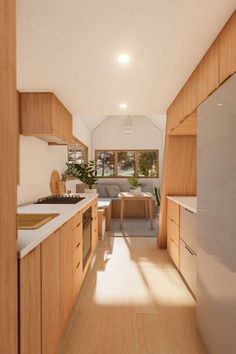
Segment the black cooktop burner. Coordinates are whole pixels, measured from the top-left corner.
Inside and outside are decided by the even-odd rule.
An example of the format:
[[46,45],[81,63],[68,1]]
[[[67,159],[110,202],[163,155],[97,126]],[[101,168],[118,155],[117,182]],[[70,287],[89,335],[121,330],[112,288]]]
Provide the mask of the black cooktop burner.
[[42,198],[41,198],[34,204],[75,204],[79,202],[85,198],[78,195],[53,195]]

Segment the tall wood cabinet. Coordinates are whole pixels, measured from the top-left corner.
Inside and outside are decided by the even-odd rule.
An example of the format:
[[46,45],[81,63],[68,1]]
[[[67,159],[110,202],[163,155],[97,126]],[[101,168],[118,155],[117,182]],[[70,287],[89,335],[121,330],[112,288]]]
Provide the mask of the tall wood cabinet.
[[0,280],[0,353],[13,354],[17,354],[17,259],[16,240],[17,236],[16,227],[16,197],[17,175],[17,115],[16,92],[16,7],[15,0],[1,0],[0,5],[0,112],[0,197]]
[[[197,169],[196,162],[197,108],[223,81],[236,72],[236,10],[195,69],[168,109],[167,112],[167,121],[165,145],[162,184],[161,190],[162,190],[158,239],[159,246],[165,248],[167,243],[167,208],[166,197],[168,194],[179,195],[196,195],[196,173]],[[183,154],[175,155],[178,150],[183,151]],[[188,185],[185,181],[189,181]]]

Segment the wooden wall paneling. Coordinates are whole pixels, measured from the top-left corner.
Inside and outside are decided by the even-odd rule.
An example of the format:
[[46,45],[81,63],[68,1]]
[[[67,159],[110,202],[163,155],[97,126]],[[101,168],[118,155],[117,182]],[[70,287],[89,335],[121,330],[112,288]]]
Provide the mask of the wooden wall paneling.
[[17,112],[16,89],[16,7],[15,0],[1,0],[0,5],[0,94],[0,171],[0,211],[0,294],[0,353],[14,354],[17,353],[17,259],[16,240],[17,236],[16,227],[16,198],[17,176]]
[[61,259],[60,255],[61,251],[61,240],[60,238],[61,230],[59,229],[45,240],[41,245],[41,253],[42,299],[42,354],[55,354],[57,351],[61,336]]
[[168,136],[165,143],[165,155],[163,167],[162,188],[162,200],[161,204],[159,225],[158,242],[159,247],[165,248],[167,243],[166,234],[167,236],[167,208],[166,195],[196,195],[196,150],[197,152],[196,136]]
[[19,320],[20,328],[20,354],[27,354],[32,353],[37,354],[41,354],[41,250],[39,245],[32,251],[19,261],[19,291],[20,299],[19,304],[20,322]]
[[72,223],[72,219],[61,227],[61,264],[60,266],[61,272],[61,323],[62,332],[63,334],[70,316],[73,304],[73,286],[72,282],[73,268],[73,244]]

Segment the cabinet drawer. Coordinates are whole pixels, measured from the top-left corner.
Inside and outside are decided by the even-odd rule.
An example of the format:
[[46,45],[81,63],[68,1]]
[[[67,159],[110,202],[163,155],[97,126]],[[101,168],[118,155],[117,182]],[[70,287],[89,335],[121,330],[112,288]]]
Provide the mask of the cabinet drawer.
[[82,264],[80,264],[76,269],[74,273],[73,274],[73,300],[75,301],[79,293],[80,289],[82,285]]
[[76,227],[81,225],[82,223],[82,213],[80,212],[76,214],[72,219],[72,229],[75,229]]
[[168,249],[170,256],[178,269],[179,269],[179,247],[170,239],[168,239]]
[[168,200],[167,203],[167,216],[171,219],[178,225],[179,225],[179,205],[176,203],[170,200]]
[[75,250],[74,249],[73,256],[73,272],[75,272],[78,267],[82,264],[82,249],[81,244],[80,242]]
[[173,240],[175,244],[179,247],[179,227],[173,220],[168,217],[167,220],[167,232],[168,238]]
[[196,256],[189,246],[185,244],[181,239],[180,242],[180,271],[189,286],[194,294],[196,294]]
[[80,225],[76,227],[73,231],[73,246],[72,244],[73,250],[75,250],[78,244],[81,243],[82,239],[82,225],[80,222]]
[[196,253],[197,253],[196,248],[197,250],[197,215],[194,213],[183,207],[181,207],[180,210],[180,238],[188,245],[189,245],[192,250]]

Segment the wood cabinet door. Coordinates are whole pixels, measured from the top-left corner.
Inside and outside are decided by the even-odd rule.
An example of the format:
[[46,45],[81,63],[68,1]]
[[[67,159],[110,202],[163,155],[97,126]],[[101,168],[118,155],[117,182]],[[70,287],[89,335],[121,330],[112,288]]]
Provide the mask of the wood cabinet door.
[[41,251],[40,246],[38,246],[23,258],[19,262],[19,312],[20,326],[19,324],[20,336],[20,354],[26,354],[32,353],[37,354],[41,354]]
[[216,40],[212,45],[208,51],[206,56],[207,66],[207,91],[208,97],[219,85],[219,57],[218,53],[219,53],[218,43],[218,39],[216,39]]
[[58,348],[61,336],[61,255],[61,229],[59,229],[45,240],[41,245],[41,260],[42,292],[42,354],[55,354]]
[[54,94],[52,100],[52,119],[53,131],[55,131],[66,143],[71,144],[72,142],[72,117],[70,113],[69,112],[57,98]]
[[234,13],[223,29],[219,36],[219,78],[221,84],[224,80],[225,80],[232,74],[236,71],[236,12],[234,12]]
[[72,219],[65,224],[61,228],[61,322],[62,334],[66,327],[68,320],[70,316],[73,304],[72,272],[73,272],[72,266],[73,261],[72,236]]

